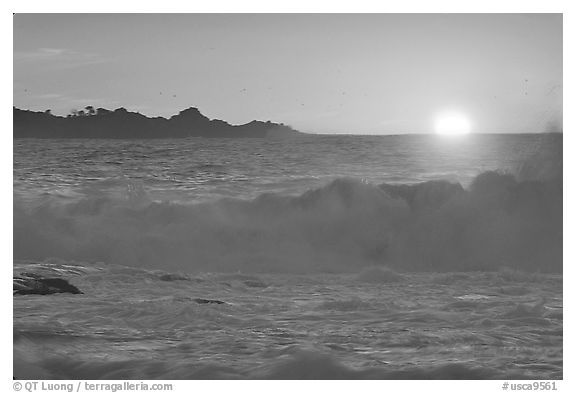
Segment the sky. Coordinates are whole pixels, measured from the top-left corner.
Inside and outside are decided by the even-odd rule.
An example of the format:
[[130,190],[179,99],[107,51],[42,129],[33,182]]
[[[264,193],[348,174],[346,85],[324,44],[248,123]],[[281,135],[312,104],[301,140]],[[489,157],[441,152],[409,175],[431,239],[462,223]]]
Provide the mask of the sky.
[[13,22],[13,105],[22,109],[41,110],[51,109],[54,114],[64,115],[88,105],[113,109],[122,107],[151,116],[169,117],[188,107],[197,107],[206,116],[241,125],[255,119],[286,123],[303,132],[361,134],[393,134],[433,132],[434,122],[438,115],[447,111],[467,117],[474,132],[541,132],[562,129],[562,14],[15,14]]

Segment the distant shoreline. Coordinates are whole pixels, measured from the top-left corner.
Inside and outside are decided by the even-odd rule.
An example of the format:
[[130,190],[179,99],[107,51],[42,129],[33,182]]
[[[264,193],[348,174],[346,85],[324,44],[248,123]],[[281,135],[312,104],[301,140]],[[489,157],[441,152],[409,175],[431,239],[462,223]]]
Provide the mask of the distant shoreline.
[[148,117],[137,112],[131,112],[123,108],[112,110],[87,106],[84,110],[78,111],[65,117],[53,115],[50,111],[38,112],[13,107],[13,138],[65,139],[70,138],[111,139],[154,139],[200,137],[241,138],[264,138],[268,137],[281,138],[306,135],[282,123],[267,122],[255,120],[242,125],[232,125],[225,121],[217,119],[210,119],[205,116],[196,108],[192,107],[184,110],[169,118],[157,117]]

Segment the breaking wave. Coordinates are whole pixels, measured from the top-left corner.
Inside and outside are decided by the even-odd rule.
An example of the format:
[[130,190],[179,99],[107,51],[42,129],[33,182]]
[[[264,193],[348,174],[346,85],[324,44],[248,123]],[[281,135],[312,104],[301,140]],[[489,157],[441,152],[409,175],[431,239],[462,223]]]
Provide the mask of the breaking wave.
[[[186,272],[207,271],[238,272],[357,272],[372,266],[386,266],[398,271],[453,271],[496,270],[505,267],[527,271],[562,272],[562,176],[535,178],[526,173],[517,178],[509,174],[486,172],[477,176],[468,188],[445,181],[430,181],[413,185],[371,184],[357,179],[343,178],[298,196],[264,194],[250,201],[228,199],[198,204],[150,201],[139,193],[139,198],[116,199],[99,195],[76,200],[47,198],[33,207],[14,199],[14,259],[44,260],[53,257],[67,260],[99,262]],[[367,270],[359,278],[384,281],[399,279],[385,270]]]

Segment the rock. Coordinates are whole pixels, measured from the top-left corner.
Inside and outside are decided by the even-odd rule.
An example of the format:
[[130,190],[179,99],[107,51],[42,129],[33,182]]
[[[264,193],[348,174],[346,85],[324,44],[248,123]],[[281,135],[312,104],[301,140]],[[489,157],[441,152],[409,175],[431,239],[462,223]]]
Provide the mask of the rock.
[[167,274],[162,274],[158,276],[159,280],[164,281],[190,281],[190,278],[184,275],[173,273],[165,273]]
[[210,299],[196,298],[195,297],[194,301],[199,304],[227,304],[223,301]]
[[43,278],[36,275],[27,274],[21,277],[13,277],[13,294],[18,295],[27,295],[31,294],[44,295],[59,293],[64,293],[81,294],[83,293],[75,286],[63,279],[59,278]]

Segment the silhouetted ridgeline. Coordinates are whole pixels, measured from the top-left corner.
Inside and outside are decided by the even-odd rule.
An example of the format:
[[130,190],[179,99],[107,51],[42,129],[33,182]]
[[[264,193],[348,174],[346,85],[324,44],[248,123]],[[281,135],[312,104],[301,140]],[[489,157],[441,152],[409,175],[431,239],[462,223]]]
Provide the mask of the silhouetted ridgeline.
[[269,137],[303,135],[288,126],[271,122],[253,121],[243,125],[233,125],[218,119],[211,120],[205,116],[196,108],[189,108],[167,119],[160,117],[149,118],[139,113],[130,112],[123,108],[112,111],[101,108],[94,110],[91,106],[88,112],[81,111],[74,115],[63,117],[52,115],[49,111],[43,112],[36,112],[13,107],[13,138],[120,138],[124,139],[137,138],[177,138],[197,136],[204,137]]

